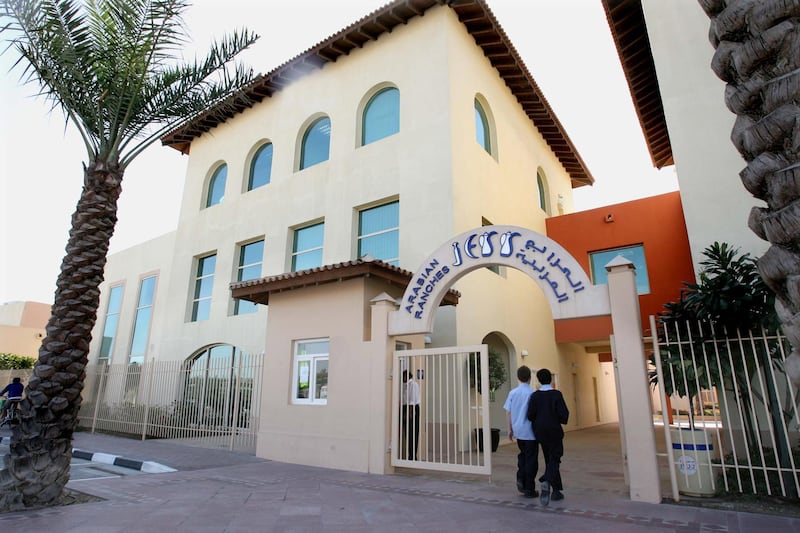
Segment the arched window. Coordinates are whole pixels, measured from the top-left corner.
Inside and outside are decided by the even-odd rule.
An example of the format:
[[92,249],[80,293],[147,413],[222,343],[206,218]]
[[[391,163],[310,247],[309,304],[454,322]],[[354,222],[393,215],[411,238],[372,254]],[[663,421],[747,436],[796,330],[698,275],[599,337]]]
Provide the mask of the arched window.
[[271,173],[271,168],[273,156],[273,147],[272,143],[267,143],[260,147],[256,152],[253,157],[250,169],[247,191],[249,191],[270,183]]
[[302,139],[299,170],[304,169],[329,159],[330,138],[331,124],[329,117],[323,117],[312,122],[306,130]]
[[219,427],[223,426],[248,427],[254,418],[252,414],[258,407],[253,400],[253,384],[258,368],[257,360],[234,346],[221,344],[204,348],[186,360],[186,381],[183,395],[182,414],[187,424],[195,424],[199,427]]
[[539,204],[540,208],[548,214],[550,214],[549,209],[548,193],[547,182],[543,172],[540,168],[537,171],[537,185]]
[[475,114],[476,140],[488,153],[492,154],[491,138],[490,125],[485,110],[477,98],[474,100]]
[[209,181],[206,200],[206,208],[223,202],[225,189],[227,173],[227,164],[223,164],[218,168],[216,169]]
[[399,89],[392,87],[381,90],[371,97],[364,109],[362,125],[362,146],[370,143],[392,135],[399,131]]

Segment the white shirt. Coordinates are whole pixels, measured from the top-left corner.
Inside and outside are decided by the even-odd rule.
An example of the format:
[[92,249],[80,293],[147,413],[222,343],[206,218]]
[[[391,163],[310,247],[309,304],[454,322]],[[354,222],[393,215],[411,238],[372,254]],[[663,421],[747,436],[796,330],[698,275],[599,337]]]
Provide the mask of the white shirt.
[[401,405],[419,405],[421,402],[421,397],[419,384],[410,378],[407,382],[401,384]]

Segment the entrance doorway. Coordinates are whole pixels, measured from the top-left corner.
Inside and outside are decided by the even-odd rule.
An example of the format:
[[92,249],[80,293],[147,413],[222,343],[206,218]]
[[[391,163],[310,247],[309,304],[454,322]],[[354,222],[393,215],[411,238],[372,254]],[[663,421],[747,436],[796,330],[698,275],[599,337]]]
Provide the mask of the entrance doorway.
[[[516,385],[511,378],[517,368],[512,368],[511,358],[513,346],[506,336],[499,332],[492,332],[485,336],[482,341],[488,348],[489,372],[489,427],[499,429],[501,441],[508,436],[505,411],[503,407],[509,391]],[[493,391],[492,386],[498,384]]]

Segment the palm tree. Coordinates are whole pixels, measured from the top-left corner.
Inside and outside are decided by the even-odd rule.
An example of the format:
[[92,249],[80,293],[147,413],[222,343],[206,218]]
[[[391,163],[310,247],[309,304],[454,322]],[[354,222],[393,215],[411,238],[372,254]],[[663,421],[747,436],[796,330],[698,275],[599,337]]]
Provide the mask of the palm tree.
[[24,81],[36,84],[40,93],[79,131],[87,151],[82,192],[72,219],[68,243],[58,279],[52,311],[35,368],[22,403],[22,423],[14,429],[10,452],[5,458],[5,469],[0,472],[0,509],[10,510],[58,504],[69,477],[72,437],[77,421],[91,336],[96,316],[109,242],[115,228],[117,205],[125,169],[142,151],[180,123],[212,108],[224,114],[245,98],[239,90],[254,78],[252,71],[234,63],[235,57],[259,37],[245,29],[213,43],[207,57],[185,64],[172,57],[188,39],[182,17],[190,2],[184,0],[0,0],[0,17],[5,19],[0,29],[9,49],[18,53]]
[[784,331],[793,348],[784,369],[795,384],[800,385],[800,185],[800,108],[797,104],[800,92],[800,4],[797,0],[784,1],[728,0],[697,0],[711,20],[710,40],[716,51],[711,66],[717,76],[727,83],[724,102],[737,117],[732,134],[733,143],[748,164],[739,174],[746,189],[757,198],[767,203],[766,207],[753,207],[749,219],[749,228],[772,245],[758,261],[758,272],[776,296],[776,309]]

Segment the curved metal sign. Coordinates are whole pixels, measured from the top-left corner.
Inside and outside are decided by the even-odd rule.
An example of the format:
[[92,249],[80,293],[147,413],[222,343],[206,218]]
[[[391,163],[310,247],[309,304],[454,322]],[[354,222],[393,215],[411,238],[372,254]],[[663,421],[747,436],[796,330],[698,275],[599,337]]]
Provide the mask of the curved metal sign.
[[607,286],[594,286],[581,266],[561,245],[538,232],[515,226],[494,225],[477,228],[463,233],[446,242],[425,260],[415,273],[404,294],[399,309],[390,315],[389,333],[393,335],[431,332],[435,312],[444,296],[457,280],[475,269],[496,265],[506,266],[525,272],[546,294],[554,319],[610,314]]

